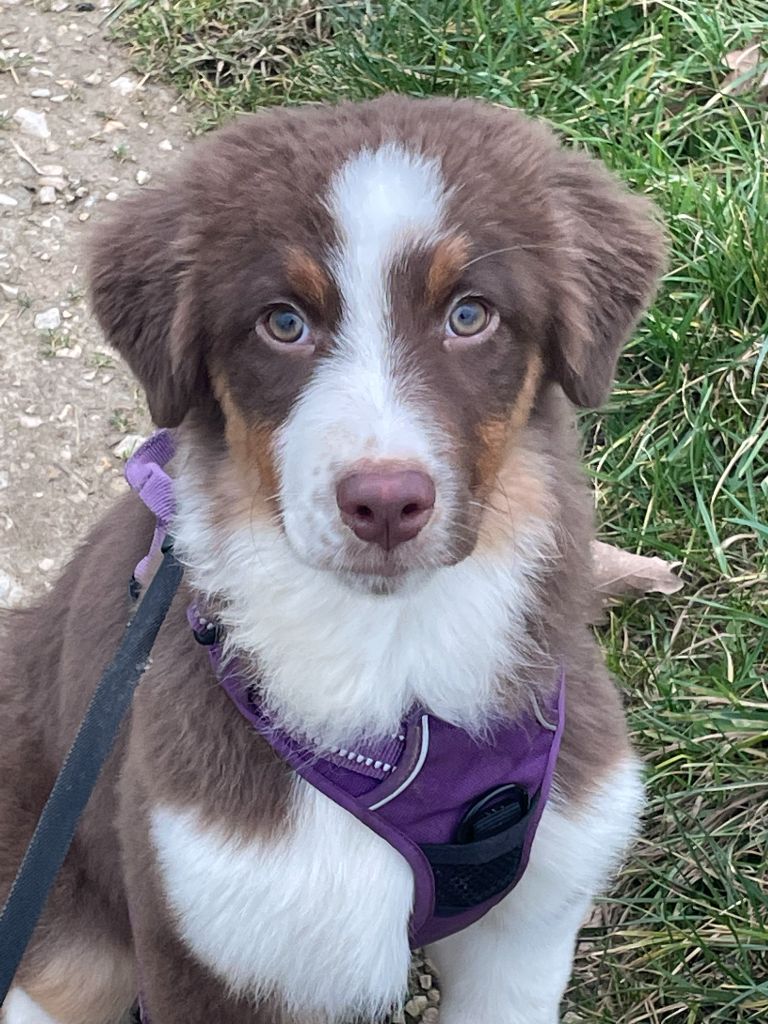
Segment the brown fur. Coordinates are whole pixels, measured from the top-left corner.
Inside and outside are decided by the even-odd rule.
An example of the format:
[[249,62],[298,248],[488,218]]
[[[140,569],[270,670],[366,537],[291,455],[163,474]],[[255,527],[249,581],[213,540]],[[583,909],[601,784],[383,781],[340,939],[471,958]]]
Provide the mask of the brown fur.
[[[93,306],[106,332],[144,385],[155,421],[194,433],[214,506],[214,529],[229,529],[237,516],[273,516],[269,500],[279,489],[269,441],[311,375],[311,359],[289,359],[254,342],[253,329],[264,303],[279,294],[301,303],[316,323],[316,358],[331,350],[341,301],[322,264],[335,232],[319,197],[346,154],[397,137],[441,156],[446,179],[469,183],[452,196],[449,214],[455,237],[430,253],[418,253],[393,271],[394,329],[429,388],[429,400],[467,487],[467,513],[456,522],[456,560],[474,549],[492,558],[500,539],[533,515],[554,530],[555,540],[529,616],[531,686],[550,687],[561,663],[568,677],[568,714],[556,782],[563,800],[576,807],[629,748],[620,702],[589,629],[594,612],[589,553],[593,515],[580,469],[571,402],[594,406],[606,396],[621,345],[649,299],[662,262],[660,235],[643,200],[628,196],[592,160],[557,149],[549,133],[513,112],[447,99],[421,103],[390,96],[369,104],[267,112],[229,127],[197,146],[172,188],[141,192],[96,239],[91,264]],[[138,950],[155,1023],[294,1024],[279,1005],[235,1001],[179,941],[161,891],[146,829],[149,805],[196,803],[204,819],[244,836],[277,834],[286,830],[291,773],[249,728],[212,678],[206,652],[191,641],[184,613],[191,594],[182,586],[162,629],[123,734],[97,786],[26,958],[21,978],[29,993],[66,1024],[94,1023],[113,997],[125,1000],[125,965]],[[5,673],[0,690],[0,894],[4,896],[59,765],[102,670],[115,650],[129,612],[126,581],[151,542],[152,519],[133,497],[121,501],[90,535],[52,591],[35,608],[10,615],[3,644]],[[447,303],[454,288],[492,297],[501,317],[493,342],[446,355],[438,343]],[[79,961],[81,949],[114,959],[115,990],[101,983],[107,959]],[[447,124],[477,144],[453,147]]]
[[467,239],[460,234],[447,239],[437,244],[433,253],[427,276],[427,300],[431,303],[436,305],[447,301],[453,291],[462,271],[469,247]]

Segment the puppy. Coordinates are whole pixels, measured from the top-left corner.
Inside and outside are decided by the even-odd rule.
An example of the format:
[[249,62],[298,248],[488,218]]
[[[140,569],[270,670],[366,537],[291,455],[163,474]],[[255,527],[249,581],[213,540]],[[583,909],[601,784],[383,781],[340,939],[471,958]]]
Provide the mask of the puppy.
[[[475,102],[387,97],[372,102],[265,112],[235,123],[195,145],[170,185],[129,198],[95,238],[90,266],[92,303],[106,334],[143,384],[155,423],[176,430],[174,545],[187,571],[116,749],[103,773],[3,1012],[4,1024],[105,1024],[120,1018],[141,990],[151,1024],[325,1024],[378,1019],[401,1000],[406,988],[414,875],[399,850],[297,774],[243,718],[217,681],[205,648],[194,642],[185,614],[193,597],[214,618],[274,722],[318,749],[343,749],[395,734],[414,706],[479,738],[549,700],[564,675],[566,718],[553,785],[521,880],[484,918],[427,949],[441,973],[440,1024],[556,1024],[579,926],[633,838],[643,799],[641,773],[627,736],[621,704],[588,626],[594,606],[588,548],[593,529],[590,496],[579,466],[573,407],[598,407],[608,393],[620,349],[651,297],[663,264],[663,236],[646,201],[630,195],[596,162],[559,146],[549,131],[515,112]],[[150,545],[154,519],[131,495],[96,526],[55,587],[35,608],[12,615],[5,633],[0,728],[0,883],[6,890],[91,693],[130,616],[128,580]]]

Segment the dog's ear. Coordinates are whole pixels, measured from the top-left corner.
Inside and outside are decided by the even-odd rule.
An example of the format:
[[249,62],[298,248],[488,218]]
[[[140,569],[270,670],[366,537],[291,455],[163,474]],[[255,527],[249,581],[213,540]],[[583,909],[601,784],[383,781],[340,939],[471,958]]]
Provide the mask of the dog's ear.
[[562,287],[556,312],[550,357],[552,373],[572,401],[582,407],[596,408],[608,397],[620,350],[653,296],[665,262],[666,246],[664,233],[649,202],[628,192],[600,163],[577,153],[561,154],[553,167],[553,203],[565,240],[560,262]]
[[89,269],[91,305],[110,343],[120,352],[146,391],[151,416],[157,425],[172,427],[180,423],[200,390],[204,371],[192,275],[194,267],[195,237],[182,190],[153,189],[142,192],[124,201],[114,217],[96,231],[91,243]]

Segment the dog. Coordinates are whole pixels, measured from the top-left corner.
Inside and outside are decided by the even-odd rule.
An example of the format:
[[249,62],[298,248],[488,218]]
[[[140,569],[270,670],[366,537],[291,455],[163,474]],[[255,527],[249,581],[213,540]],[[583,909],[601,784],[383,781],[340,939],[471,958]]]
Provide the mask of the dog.
[[[120,1019],[141,990],[151,1024],[329,1024],[382,1018],[406,993],[414,874],[398,849],[305,780],[239,715],[191,634],[185,611],[194,598],[216,619],[280,729],[329,750],[395,734],[415,706],[479,739],[537,702],[542,707],[565,678],[565,719],[552,789],[519,884],[479,920],[427,948],[441,979],[440,1024],[556,1024],[580,926],[634,838],[643,803],[642,772],[627,735],[622,703],[590,630],[595,604],[589,551],[594,516],[581,468],[575,410],[600,406],[609,392],[620,349],[651,300],[664,263],[664,236],[650,203],[629,193],[594,159],[562,147],[548,129],[517,112],[474,101],[386,96],[375,101],[267,111],[244,118],[195,143],[170,182],[127,199],[93,240],[89,268],[92,305],[105,334],[143,384],[154,423],[175,430],[173,543],[186,575],[160,633],[126,726],[97,786],[3,1010],[3,1024],[103,1024]],[[60,763],[131,613],[127,582],[152,542],[153,516],[129,494],[95,527],[49,595],[6,620],[0,725],[0,887],[7,891]]]

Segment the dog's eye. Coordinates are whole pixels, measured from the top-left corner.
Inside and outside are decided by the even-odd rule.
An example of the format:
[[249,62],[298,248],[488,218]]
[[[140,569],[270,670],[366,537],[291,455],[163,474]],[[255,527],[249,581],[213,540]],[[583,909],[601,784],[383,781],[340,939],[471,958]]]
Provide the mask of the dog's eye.
[[307,325],[299,313],[290,306],[280,306],[270,312],[265,321],[266,328],[274,340],[286,344],[292,344],[302,341],[307,332]]
[[466,298],[459,301],[453,308],[448,319],[448,333],[460,337],[470,337],[480,334],[488,325],[491,317],[489,311],[485,305],[478,300]]

